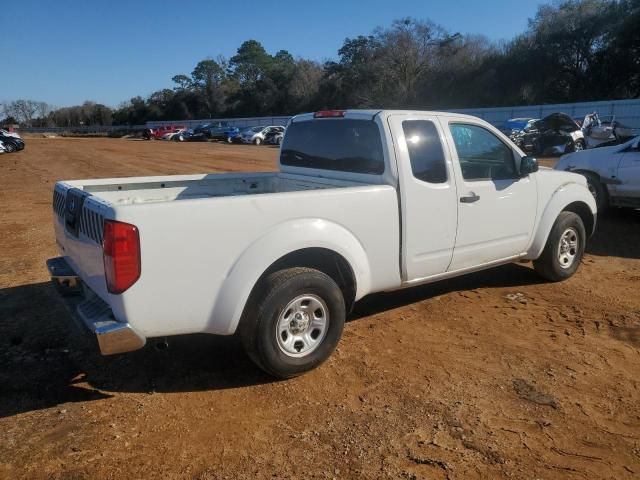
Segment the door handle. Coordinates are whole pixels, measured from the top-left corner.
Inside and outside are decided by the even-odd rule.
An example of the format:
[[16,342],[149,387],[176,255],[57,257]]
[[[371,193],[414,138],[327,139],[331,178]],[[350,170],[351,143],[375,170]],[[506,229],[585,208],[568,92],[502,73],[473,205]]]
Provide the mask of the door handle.
[[460,202],[463,203],[473,203],[479,200],[480,196],[475,194],[474,192],[471,192],[469,196],[466,196],[460,197]]

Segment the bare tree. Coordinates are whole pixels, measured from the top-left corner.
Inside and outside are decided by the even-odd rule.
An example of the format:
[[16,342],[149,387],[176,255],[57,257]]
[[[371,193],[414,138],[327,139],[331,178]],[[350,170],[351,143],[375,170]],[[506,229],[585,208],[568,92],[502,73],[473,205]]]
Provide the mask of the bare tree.
[[9,103],[5,103],[3,107],[6,116],[11,116],[17,119],[21,123],[29,127],[32,126],[33,120],[35,115],[38,110],[38,101],[20,99]]
[[43,120],[47,117],[52,110],[51,106],[48,103],[40,101],[41,102],[36,102],[36,111],[38,118],[42,119]]

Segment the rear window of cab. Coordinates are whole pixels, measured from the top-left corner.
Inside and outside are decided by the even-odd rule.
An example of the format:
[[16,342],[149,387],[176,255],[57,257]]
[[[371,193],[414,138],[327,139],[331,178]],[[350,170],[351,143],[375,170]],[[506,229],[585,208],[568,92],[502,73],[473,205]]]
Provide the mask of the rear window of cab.
[[376,123],[370,120],[341,119],[316,119],[308,121],[292,122],[287,129],[281,151],[281,164],[289,166],[365,174],[382,174],[385,169],[384,157],[382,143],[379,129]]

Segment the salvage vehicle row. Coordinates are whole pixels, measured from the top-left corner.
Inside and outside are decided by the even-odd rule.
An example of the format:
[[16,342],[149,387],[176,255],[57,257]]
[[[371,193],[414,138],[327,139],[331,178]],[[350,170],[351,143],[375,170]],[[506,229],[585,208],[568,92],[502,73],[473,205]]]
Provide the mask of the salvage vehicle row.
[[509,136],[516,144],[526,152],[536,155],[555,156],[591,148],[621,144],[637,135],[634,129],[624,126],[612,116],[600,118],[596,112],[585,115],[580,123],[565,113],[554,113],[541,119],[521,118],[510,119],[503,125],[503,132]]

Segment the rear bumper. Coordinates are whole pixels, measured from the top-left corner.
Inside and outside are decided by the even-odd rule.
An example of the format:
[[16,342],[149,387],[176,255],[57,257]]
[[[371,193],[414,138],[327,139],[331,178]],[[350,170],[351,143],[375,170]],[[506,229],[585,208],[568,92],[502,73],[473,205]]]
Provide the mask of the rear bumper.
[[62,299],[75,321],[85,330],[96,337],[100,351],[104,355],[109,355],[135,351],[145,346],[146,338],[132,327],[129,323],[119,322],[113,317],[112,311],[108,304],[96,295],[73,271],[63,257],[48,259],[47,265],[52,281],[61,295]]

